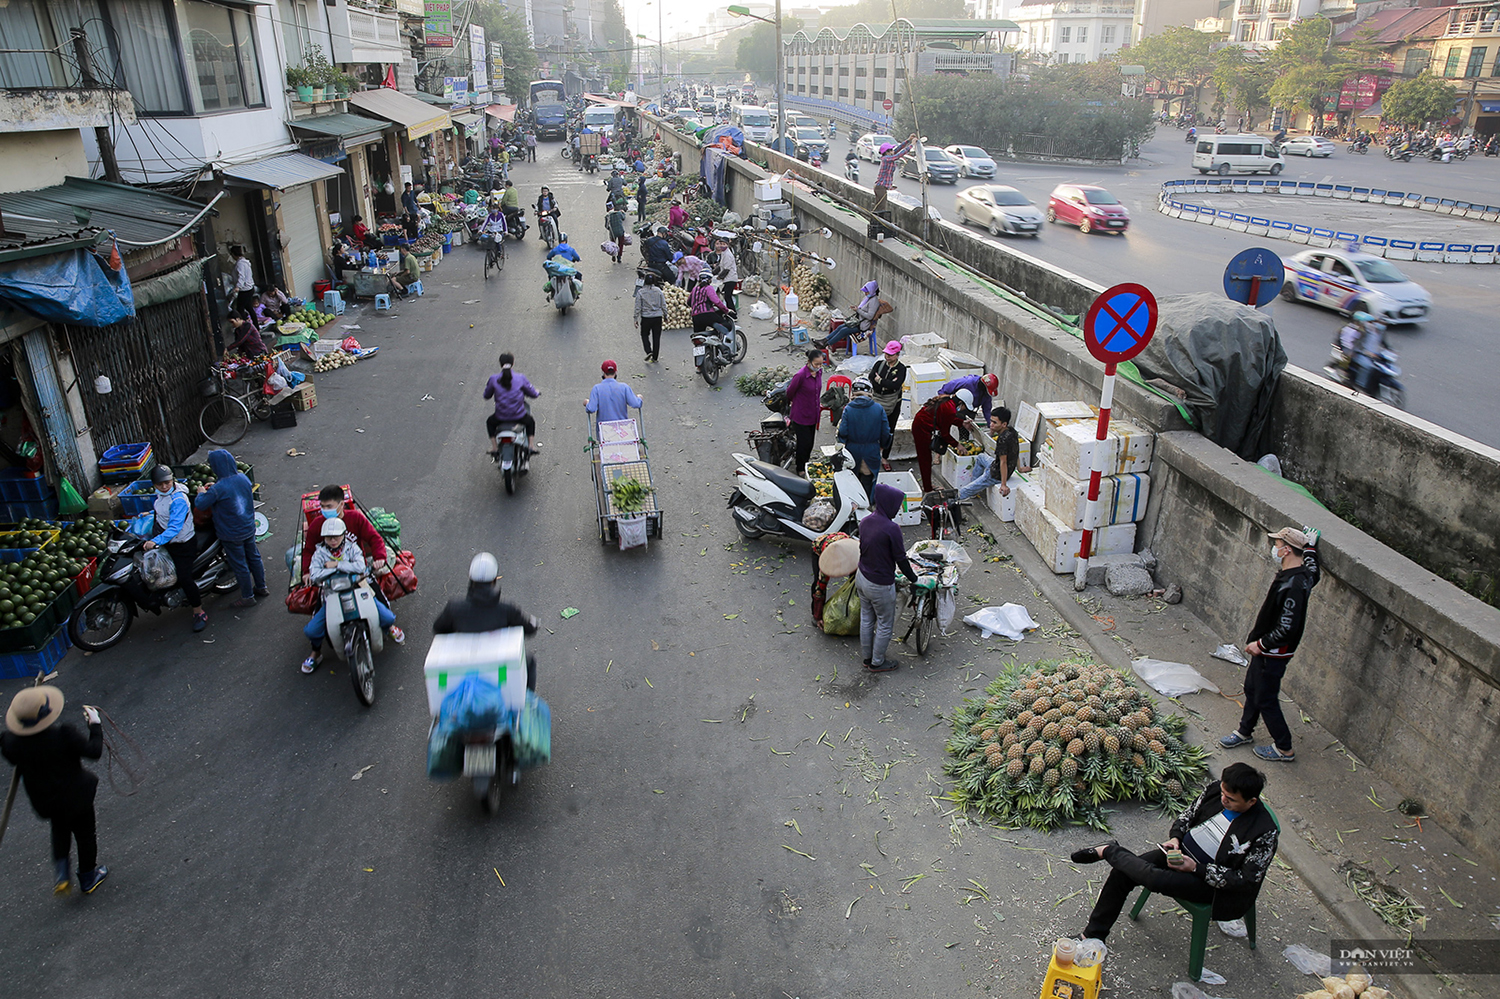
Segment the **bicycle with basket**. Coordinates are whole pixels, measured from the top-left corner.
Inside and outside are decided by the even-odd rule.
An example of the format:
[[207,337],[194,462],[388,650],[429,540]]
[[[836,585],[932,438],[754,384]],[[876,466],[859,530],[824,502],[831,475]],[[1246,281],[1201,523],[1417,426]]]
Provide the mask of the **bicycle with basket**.
[[617,541],[622,549],[646,545],[648,537],[662,538],[664,515],[658,504],[647,457],[647,446],[643,433],[643,418],[601,422],[594,415],[589,447],[601,545]]
[[907,605],[913,613],[908,627],[900,639],[903,643],[914,636],[918,655],[925,655],[934,631],[943,631],[956,615],[958,586],[961,575],[973,561],[959,542],[945,539],[918,540],[906,553],[919,575],[915,583],[907,581],[902,583],[909,591]]
[[210,377],[201,384],[201,392],[208,398],[199,413],[199,426],[206,439],[225,448],[236,443],[244,436],[253,420],[263,421],[269,419],[275,406],[291,397],[295,391],[290,387],[269,396],[265,391],[267,379],[285,353],[278,352],[268,358],[242,363],[220,363],[212,366]]

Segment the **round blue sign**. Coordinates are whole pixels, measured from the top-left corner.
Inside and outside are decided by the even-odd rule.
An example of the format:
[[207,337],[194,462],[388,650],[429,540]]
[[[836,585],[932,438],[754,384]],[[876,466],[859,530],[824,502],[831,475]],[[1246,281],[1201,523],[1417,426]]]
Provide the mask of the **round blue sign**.
[[1083,327],[1085,343],[1092,356],[1108,365],[1132,359],[1144,349],[1154,333],[1157,322],[1157,304],[1153,294],[1141,284],[1123,283],[1108,289],[1095,300],[1084,317]]
[[1277,295],[1284,280],[1285,271],[1281,258],[1273,251],[1263,248],[1250,248],[1239,253],[1230,261],[1224,273],[1223,284],[1226,296],[1233,301],[1257,307],[1267,304]]

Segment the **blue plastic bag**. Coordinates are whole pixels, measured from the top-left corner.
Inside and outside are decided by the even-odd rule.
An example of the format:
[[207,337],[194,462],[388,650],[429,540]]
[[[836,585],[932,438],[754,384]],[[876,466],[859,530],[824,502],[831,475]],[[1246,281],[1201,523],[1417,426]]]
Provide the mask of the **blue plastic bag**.
[[496,684],[477,674],[466,675],[444,698],[439,709],[438,730],[451,734],[476,729],[492,729],[499,726],[504,709],[500,689]]

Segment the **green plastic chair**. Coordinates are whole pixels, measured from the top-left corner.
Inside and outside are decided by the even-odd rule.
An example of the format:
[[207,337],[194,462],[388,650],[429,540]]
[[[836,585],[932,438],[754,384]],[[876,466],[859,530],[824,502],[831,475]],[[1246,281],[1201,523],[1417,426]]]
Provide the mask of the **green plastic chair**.
[[[1192,925],[1189,956],[1189,979],[1195,982],[1201,979],[1205,956],[1209,927],[1212,921],[1212,903],[1195,903],[1176,899],[1177,904],[1192,916]],[[1253,904],[1243,917],[1248,934],[1247,941],[1250,949],[1255,951],[1257,943],[1256,911]],[[1153,893],[1143,888],[1129,916],[1137,921],[1141,912]],[[1277,817],[1269,804],[1263,801],[1279,832],[1281,828]]]

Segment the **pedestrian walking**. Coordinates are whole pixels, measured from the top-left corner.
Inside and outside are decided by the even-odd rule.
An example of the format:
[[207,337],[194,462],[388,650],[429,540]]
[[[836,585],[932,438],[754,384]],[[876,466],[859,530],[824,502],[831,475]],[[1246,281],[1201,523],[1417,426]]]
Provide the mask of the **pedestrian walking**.
[[993,457],[981,454],[976,456],[973,468],[974,476],[969,483],[959,489],[957,497],[960,502],[968,501],[988,488],[995,486],[1000,488],[1002,496],[1008,497],[1011,491],[1008,482],[1012,473],[1030,471],[1029,466],[1020,465],[1019,433],[1010,425],[1012,414],[1008,407],[998,406],[991,412],[989,419],[989,428],[995,439]]
[[15,695],[6,714],[6,731],[0,734],[0,755],[14,766],[38,817],[50,822],[54,866],[54,894],[67,894],[71,889],[70,855],[74,841],[77,845],[80,888],[90,895],[109,873],[107,868],[98,864],[94,800],[99,778],[82,766],[82,759],[99,760],[103,751],[103,733],[98,709],[87,705],[82,709],[88,728],[87,737],[61,719],[66,699],[57,687],[42,685],[24,688]]
[[537,156],[536,152],[537,146],[537,138],[534,130],[528,130],[525,137],[525,141],[527,152],[527,158],[528,162],[536,162]]
[[223,448],[209,452],[207,462],[217,479],[213,485],[201,487],[194,503],[197,508],[211,511],[214,528],[225,555],[239,582],[241,597],[230,605],[237,608],[255,606],[256,598],[269,596],[262,560],[255,542],[253,485],[247,476],[239,471],[233,455]]
[[644,277],[644,286],[635,294],[634,319],[638,326],[647,362],[658,362],[659,351],[662,329],[666,308],[666,301],[659,274],[649,270]]
[[502,180],[510,180],[509,168],[511,161],[510,149],[502,144],[498,154],[500,174]]
[[846,446],[855,462],[855,473],[864,487],[866,497],[871,497],[881,465],[881,452],[890,438],[891,433],[885,412],[874,400],[872,385],[867,377],[858,377],[851,383],[852,397],[844,409],[837,431],[838,440]]
[[803,475],[813,447],[817,426],[821,417],[822,371],[824,356],[818,349],[809,349],[806,353],[807,363],[790,380],[786,394],[789,405],[789,416],[795,437],[796,471],[798,475]]
[[888,460],[894,436],[894,430],[899,420],[903,389],[907,375],[907,366],[899,360],[903,344],[896,339],[886,344],[879,359],[867,374],[872,386],[874,399],[885,411],[891,434],[882,448],[882,470],[892,470]]
[[913,583],[917,577],[906,554],[901,528],[892,520],[905,498],[901,491],[887,484],[876,484],[872,501],[873,511],[861,520],[859,527],[860,559],[855,579],[860,598],[861,627],[860,634],[863,665],[873,672],[886,672],[897,668],[898,663],[887,663],[885,657],[894,629],[897,606],[895,573],[898,568]]
[[605,217],[605,221],[610,241],[616,245],[616,251],[613,257],[614,263],[618,264],[622,262],[625,243],[626,225],[625,200],[623,194],[611,202]]
[[646,178],[643,173],[638,179],[635,192],[635,196],[637,203],[637,222],[642,223],[646,221],[647,203],[647,189]]
[[1321,576],[1316,547],[1321,532],[1311,528],[1298,529],[1289,527],[1267,535],[1271,542],[1270,555],[1280,566],[1248,637],[1245,652],[1251,656],[1244,683],[1244,709],[1238,727],[1219,741],[1226,749],[1251,744],[1256,721],[1263,720],[1273,744],[1253,748],[1256,757],[1269,762],[1291,762],[1295,760],[1290,731],[1279,703],[1280,684],[1303,633],[1310,593]]

